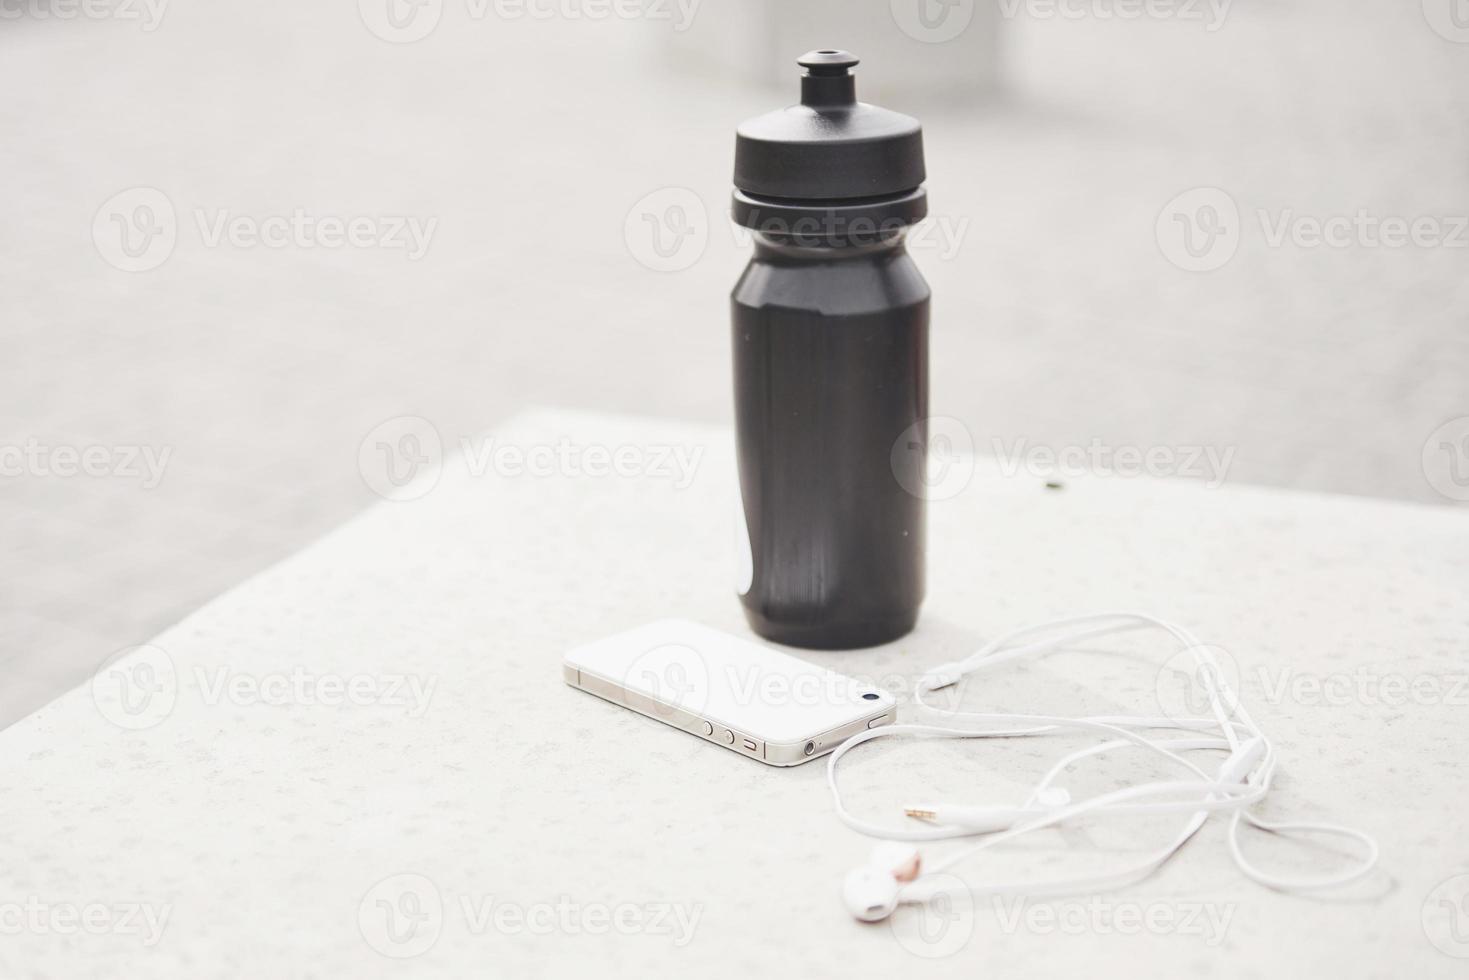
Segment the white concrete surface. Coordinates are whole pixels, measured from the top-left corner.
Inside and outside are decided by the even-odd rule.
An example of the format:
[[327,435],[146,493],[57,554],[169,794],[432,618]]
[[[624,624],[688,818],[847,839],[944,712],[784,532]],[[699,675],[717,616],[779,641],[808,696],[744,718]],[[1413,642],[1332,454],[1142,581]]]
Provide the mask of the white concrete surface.
[[[137,642],[372,502],[354,466],[359,442],[385,418],[424,415],[446,432],[476,432],[530,401],[716,421],[728,418],[726,298],[745,253],[722,223],[735,122],[791,97],[791,77],[759,91],[720,74],[671,68],[664,21],[500,18],[482,4],[445,0],[436,30],[414,44],[380,41],[353,2],[178,0],[116,17],[60,19],[75,3],[16,1],[0,16],[0,167],[5,189],[0,235],[0,451],[29,446],[169,451],[163,481],[147,489],[131,476],[0,475],[0,724],[15,720],[86,676],[112,650]],[[934,411],[963,420],[980,452],[1007,445],[1234,448],[1229,480],[1447,503],[1423,475],[1420,452],[1436,425],[1468,415],[1465,249],[1269,246],[1257,221],[1246,224],[1233,259],[1213,273],[1184,272],[1162,256],[1153,229],[1163,206],[1187,187],[1221,187],[1243,214],[1447,216],[1469,212],[1469,47],[1435,33],[1419,4],[1237,1],[1222,22],[1055,17],[1023,4],[1000,23],[1002,93],[983,103],[912,97],[890,80],[935,46],[913,41],[906,62],[864,64],[861,91],[921,115],[927,126],[933,207],[960,243],[916,252],[935,289]],[[257,224],[300,211],[319,219],[392,214],[437,221],[427,254],[413,261],[401,249],[210,244],[222,214]],[[712,234],[699,260],[676,274],[645,269],[623,232],[635,204],[667,186],[691,189]],[[158,268],[129,273],[109,263],[93,238],[94,221],[115,237],[113,197],[139,186],[164,193],[175,213],[175,247]],[[826,21],[803,47],[852,42],[843,21]],[[155,30],[120,16],[161,10]]]
[[[477,476],[463,463],[383,504],[201,609],[101,675],[0,734],[0,818],[13,859],[0,866],[0,972],[13,977],[460,976],[975,976],[1460,977],[1469,951],[1469,859],[1455,821],[1464,809],[1465,626],[1469,624],[1469,517],[1449,509],[1308,493],[1113,478],[1072,481],[1060,492],[984,463],[932,509],[931,592],[919,630],[871,652],[803,655],[905,692],[917,675],[1011,626],[1090,609],[1140,607],[1188,624],[1239,668],[1241,695],[1281,749],[1282,773],[1265,815],[1341,821],[1374,833],[1383,844],[1380,871],[1347,891],[1317,897],[1285,896],[1251,884],[1233,869],[1217,819],[1155,877],[1114,894],[997,905],[984,899],[862,927],[842,910],[838,883],[871,845],[835,821],[819,764],[776,771],[563,685],[558,660],[569,646],[669,614],[740,632],[729,545],[730,435],[717,427],[541,412],[496,429],[497,447],[630,449],[647,464],[638,477],[512,476],[504,465]],[[1003,801],[1041,773],[1059,747],[1030,741],[1012,746],[882,744],[854,753],[845,779],[854,808],[881,820],[917,795]],[[1173,695],[1165,643],[1105,643],[1108,656],[1063,653],[968,686],[964,703],[1056,712],[1153,711]],[[962,869],[966,877],[1107,867],[1122,849],[1156,846],[1173,822],[1085,824]],[[1146,762],[1124,754],[1080,769],[1066,780],[1078,797],[1144,774]],[[1250,856],[1275,868],[1321,867],[1333,853],[1249,836]],[[659,446],[699,456],[687,487],[652,463]],[[62,929],[85,913],[95,929]]]

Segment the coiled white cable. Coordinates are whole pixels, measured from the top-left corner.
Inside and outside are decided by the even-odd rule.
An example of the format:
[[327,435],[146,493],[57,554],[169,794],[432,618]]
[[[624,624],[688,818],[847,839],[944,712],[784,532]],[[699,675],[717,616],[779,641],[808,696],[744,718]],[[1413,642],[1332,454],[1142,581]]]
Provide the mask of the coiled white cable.
[[[1181,831],[1164,847],[1115,871],[1044,882],[971,882],[967,886],[972,893],[995,895],[1053,895],[1115,888],[1145,878],[1175,854],[1217,810],[1230,813],[1229,850],[1241,872],[1262,885],[1284,891],[1304,891],[1341,886],[1369,874],[1379,855],[1377,842],[1362,831],[1330,824],[1268,822],[1248,812],[1269,794],[1277,764],[1274,748],[1224,681],[1214,654],[1181,627],[1144,614],[1121,612],[1076,617],[1019,629],[998,638],[964,660],[934,668],[917,681],[912,701],[927,721],[869,729],[845,741],[829,757],[827,776],[838,818],[860,833],[892,841],[932,841],[984,834],[984,840],[919,869],[915,855],[908,873],[892,868],[861,868],[849,875],[846,893],[854,914],[866,919],[883,918],[898,903],[924,902],[945,890],[929,878],[989,847],[1083,816],[1188,814]],[[977,671],[1099,637],[1144,629],[1160,629],[1170,634],[1193,655],[1209,703],[1210,717],[1180,719],[1145,716],[1067,716],[946,710],[927,704],[924,697]],[[876,739],[899,736],[970,739],[1039,737],[1068,730],[1098,733],[1108,739],[1064,755],[1049,769],[1020,807],[933,806],[908,812],[941,823],[897,829],[860,819],[844,806],[837,778],[837,765],[850,750]],[[1358,842],[1363,852],[1359,860],[1342,871],[1312,877],[1290,877],[1266,871],[1245,858],[1240,839],[1244,823],[1270,833],[1331,835]],[[1188,771],[1183,780],[1146,782],[1073,802],[1052,784],[1071,765],[1096,754],[1140,747]],[[1229,756],[1215,774],[1180,753],[1198,750],[1228,750]],[[1189,737],[1154,738],[1142,733],[1153,729],[1191,732]]]

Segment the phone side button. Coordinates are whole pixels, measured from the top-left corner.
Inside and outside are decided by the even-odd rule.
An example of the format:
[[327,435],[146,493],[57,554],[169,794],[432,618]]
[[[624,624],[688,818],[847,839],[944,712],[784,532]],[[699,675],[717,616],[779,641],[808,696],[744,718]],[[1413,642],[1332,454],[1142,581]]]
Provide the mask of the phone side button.
[[707,737],[712,736],[714,732],[714,727],[709,721],[702,721],[700,729],[703,735]]
[[735,740],[735,734],[730,730],[727,729],[722,731],[720,738],[727,744],[733,744]]
[[884,714],[884,715],[869,720],[867,724],[867,728],[870,729],[883,725],[891,720],[888,715]]
[[749,738],[742,738],[742,744],[744,749],[751,752],[759,752],[759,746],[756,741]]

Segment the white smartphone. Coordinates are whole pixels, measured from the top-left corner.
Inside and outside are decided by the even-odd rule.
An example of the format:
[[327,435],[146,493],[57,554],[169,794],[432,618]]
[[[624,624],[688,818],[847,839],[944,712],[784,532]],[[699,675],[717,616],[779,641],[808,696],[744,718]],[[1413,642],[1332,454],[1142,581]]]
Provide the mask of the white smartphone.
[[855,733],[895,721],[896,699],[878,688],[763,645],[685,620],[662,620],[573,649],[564,657],[563,674],[568,684],[746,756],[774,766],[793,766],[825,754]]

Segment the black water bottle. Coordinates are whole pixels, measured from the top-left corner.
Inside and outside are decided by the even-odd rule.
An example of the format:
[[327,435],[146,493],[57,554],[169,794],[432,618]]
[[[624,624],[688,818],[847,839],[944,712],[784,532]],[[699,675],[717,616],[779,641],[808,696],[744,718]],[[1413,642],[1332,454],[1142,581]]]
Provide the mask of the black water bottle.
[[925,508],[922,496],[928,388],[929,288],[904,247],[906,231],[927,214],[921,127],[914,118],[856,101],[852,69],[859,61],[846,51],[822,50],[802,56],[801,103],[747,121],[738,128],[733,203],[734,220],[754,232],[754,256],[732,293],[734,378],[742,529],[749,548],[739,584],[748,621],[757,633],[779,643],[816,648],[854,648],[888,642],[913,629],[924,592]]

